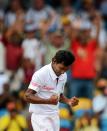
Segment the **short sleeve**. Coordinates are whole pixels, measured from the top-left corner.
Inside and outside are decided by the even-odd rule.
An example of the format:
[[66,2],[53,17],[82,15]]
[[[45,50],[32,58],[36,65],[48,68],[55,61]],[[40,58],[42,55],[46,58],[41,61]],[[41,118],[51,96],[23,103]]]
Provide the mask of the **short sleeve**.
[[35,75],[33,75],[30,83],[28,87],[28,88],[33,90],[37,92],[40,91],[40,90],[43,86],[42,81],[42,77],[38,76],[40,75],[36,73],[33,74]]

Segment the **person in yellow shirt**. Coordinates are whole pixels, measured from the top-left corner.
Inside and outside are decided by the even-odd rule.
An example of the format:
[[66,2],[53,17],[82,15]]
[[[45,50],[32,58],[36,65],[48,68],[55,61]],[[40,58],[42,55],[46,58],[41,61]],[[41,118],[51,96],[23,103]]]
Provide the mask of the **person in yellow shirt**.
[[0,131],[27,131],[28,130],[27,126],[27,122],[24,116],[18,113],[16,109],[15,108],[14,103],[10,102],[12,103],[9,103],[7,107],[8,107],[9,112],[10,113],[0,118]]

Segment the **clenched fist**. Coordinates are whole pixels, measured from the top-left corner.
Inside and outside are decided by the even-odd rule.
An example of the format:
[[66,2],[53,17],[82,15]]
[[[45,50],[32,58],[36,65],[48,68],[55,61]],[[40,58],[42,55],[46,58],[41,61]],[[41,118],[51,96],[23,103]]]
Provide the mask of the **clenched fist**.
[[51,96],[50,99],[50,103],[54,105],[58,105],[57,104],[59,100],[59,96],[56,94],[55,94]]
[[70,106],[74,106],[78,105],[79,101],[77,97],[72,97],[72,98],[68,100],[68,105]]

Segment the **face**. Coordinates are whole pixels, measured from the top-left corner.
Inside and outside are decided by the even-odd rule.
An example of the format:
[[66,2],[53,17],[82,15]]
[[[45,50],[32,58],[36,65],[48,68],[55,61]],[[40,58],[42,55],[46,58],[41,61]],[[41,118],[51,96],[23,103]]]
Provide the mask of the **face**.
[[66,66],[62,63],[58,63],[54,61],[53,60],[52,65],[53,69],[56,75],[59,76],[62,74],[64,74],[69,68],[69,66]]
[[90,37],[90,30],[81,30],[78,35],[78,37],[82,45],[86,45],[88,40]]
[[32,32],[26,32],[26,36],[29,38],[34,38],[35,36],[35,31],[30,31]]
[[21,6],[20,1],[21,0],[12,0],[11,5],[11,9],[14,11],[18,10],[18,8],[19,10]]
[[44,0],[35,0],[33,4],[34,4],[34,8],[38,10],[41,10],[44,6]]
[[20,35],[15,32],[13,33],[15,34],[11,35],[10,40],[12,43],[13,44],[16,46],[20,46],[22,39]]
[[15,119],[13,118],[15,118],[17,114],[16,110],[12,110],[11,112],[10,110],[10,114],[11,118]]
[[58,48],[61,48],[59,47],[63,46],[64,42],[64,40],[63,36],[58,36],[53,34],[51,37],[50,42],[51,40],[52,45]]

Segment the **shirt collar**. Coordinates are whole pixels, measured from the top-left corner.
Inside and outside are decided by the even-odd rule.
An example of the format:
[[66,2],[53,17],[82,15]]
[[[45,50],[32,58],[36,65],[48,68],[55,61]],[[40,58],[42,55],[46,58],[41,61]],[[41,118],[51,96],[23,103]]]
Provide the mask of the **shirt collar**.
[[57,76],[52,68],[52,62],[51,64],[50,62],[49,67],[50,74],[53,80],[56,80],[56,78],[59,78],[59,80],[64,80],[64,74],[60,75],[59,77]]

